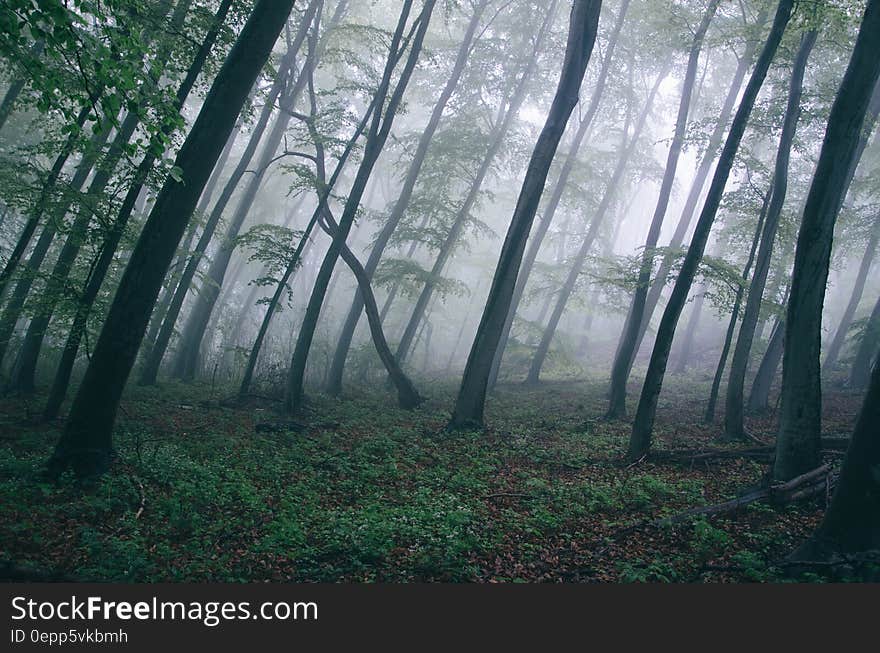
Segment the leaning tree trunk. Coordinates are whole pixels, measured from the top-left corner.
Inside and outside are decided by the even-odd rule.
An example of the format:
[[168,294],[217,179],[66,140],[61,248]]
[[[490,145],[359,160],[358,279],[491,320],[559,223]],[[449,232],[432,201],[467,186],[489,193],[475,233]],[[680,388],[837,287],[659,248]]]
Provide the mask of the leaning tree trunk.
[[774,170],[772,195],[761,238],[761,242],[737,340],[732,359],[725,400],[724,439],[733,441],[746,439],[744,420],[744,394],[745,378],[750,359],[750,354],[771,263],[773,248],[787,191],[788,175],[790,156],[800,114],[804,72],[809,57],[817,38],[817,30],[808,30],[802,37],[800,46],[795,58]]
[[293,0],[258,0],[215,79],[198,115],[176,158],[175,164],[182,172],[182,180],[166,179],[126,267],[61,437],[49,462],[49,472],[57,475],[71,466],[79,476],[99,474],[108,469],[112,448],[112,431],[123,388],[131,370],[165,274],[209,176],[250,90],[272,49],[294,4]]
[[[754,39],[749,39],[742,55],[738,60],[737,67],[719,116],[702,157],[669,245],[674,251],[682,246],[694,215],[708,176],[719,152],[723,138],[744,80],[756,54],[758,42]],[[672,252],[663,257],[654,282],[648,294],[643,318],[633,351],[633,359],[638,352],[657,305],[666,286],[667,280],[675,258]],[[761,29],[766,22],[768,13],[766,6],[760,12],[753,27]]]
[[699,57],[706,33],[721,0],[710,0],[702,19],[694,35],[689,54],[674,131],[659,194],[646,239],[637,284],[629,313],[612,368],[609,405],[605,418],[620,419],[626,415],[626,388],[634,357],[640,327],[645,316],[645,309],[654,261],[654,253],[670,199],[678,162],[686,133],[688,115],[698,70]]
[[654,419],[658,400],[677,323],[685,303],[704,251],[743,135],[756,99],[790,18],[794,0],[780,0],[771,29],[742,97],[716,168],[711,185],[693,235],[692,240],[659,325],[654,347],[642,390],[630,440],[628,455],[631,460],[639,460],[648,453],[651,443]]
[[[115,254],[129,220],[155,162],[161,139],[157,136],[151,144],[135,173],[133,182],[122,201],[116,218],[102,244],[101,250],[88,278],[83,293],[78,302],[72,323],[50,391],[44,411],[44,419],[55,419],[66,395],[81,340],[86,331],[89,314],[113,262]],[[219,6],[212,25],[206,34],[175,96],[175,107],[180,110],[191,92],[219,35],[221,27],[231,7],[232,0],[223,0]],[[166,126],[163,132],[166,137],[171,133],[171,126]]]
[[[304,377],[309,352],[331,277],[342,248],[349,234],[362,196],[375,164],[384,146],[403,96],[421,52],[423,42],[435,5],[435,0],[425,0],[421,14],[416,20],[419,24],[410,46],[410,52],[393,92],[389,98],[391,78],[399,56],[407,46],[401,44],[402,36],[412,4],[411,0],[405,0],[391,45],[383,76],[376,94],[375,108],[364,148],[363,156],[332,241],[320,267],[293,353],[288,380],[286,407],[290,412],[297,412],[302,406]],[[387,98],[387,107],[382,110]]]
[[880,213],[875,219],[872,231],[869,237],[865,252],[861,260],[854,286],[848,303],[839,323],[832,340],[826,351],[826,355],[822,368],[822,372],[828,372],[834,368],[850,328],[854,316],[862,297],[866,283],[880,240]]
[[[86,239],[89,225],[97,211],[98,205],[141,121],[138,111],[130,111],[122,122],[103,160],[98,166],[84,199],[84,206],[80,206],[46,284],[43,298],[26,331],[14,368],[11,382],[18,392],[28,394],[34,392],[36,368],[44,338],[73,266]],[[171,29],[180,29],[183,25],[193,0],[181,0],[175,7],[170,22]],[[140,107],[148,102],[147,93],[156,89],[159,80],[150,77],[140,91],[138,101]],[[156,53],[155,61],[165,62],[172,52],[171,42],[165,41]]]
[[624,125],[623,134],[624,140],[620,147],[620,153],[617,163],[585,237],[572,263],[565,281],[558,295],[547,326],[544,330],[540,341],[531,362],[526,380],[527,384],[533,385],[538,383],[541,369],[548,353],[554,335],[567,303],[575,287],[589,252],[622,182],[628,164],[637,144],[652,108],[655,97],[661,83],[667,76],[669,68],[668,63],[659,74],[638,119],[632,136],[628,139],[629,117]]
[[780,418],[773,475],[775,480],[789,480],[818,466],[821,459],[821,404],[820,361],[822,314],[835,223],[847,189],[847,183],[864,124],[871,93],[880,76],[880,41],[876,38],[880,30],[880,0],[869,0],[850,61],[830,113],[821,151],[804,209],[797,241],[791,291],[787,309]]
[[256,173],[248,185],[211,266],[186,328],[186,344],[182,340],[181,351],[191,346],[198,335],[193,359],[178,358],[175,362],[183,367],[190,363],[194,370],[199,345],[218,294],[232,251],[234,239],[245,219],[267,168],[274,156],[291,116],[289,112],[302,86],[300,75],[295,82],[291,81],[295,57],[305,39],[322,0],[312,0],[300,22],[297,32],[283,58],[276,77],[247,146],[241,158],[213,208],[194,251],[180,279],[155,341],[148,346],[138,380],[141,385],[155,385],[160,366],[172,337],[184,302],[225,209],[238,185],[247,171],[258,146],[262,143],[265,130],[274,111],[276,99],[281,103],[281,110],[277,115],[262,150]]
[[749,279],[750,270],[761,238],[762,230],[770,201],[772,186],[765,194],[747,260],[741,276],[742,282],[737,288],[735,298],[724,341],[711,388],[704,418],[704,424],[713,424],[715,417],[715,411],[719,390],[726,364],[727,357],[731,346],[738,319],[745,286]]
[[[372,280],[385,249],[408,207],[429,147],[439,125],[444,111],[457,86],[472,48],[479,23],[489,0],[480,0],[475,7],[461,44],[450,76],[435,105],[419,140],[400,192],[389,217],[375,241],[364,268],[368,278]],[[326,391],[333,396],[338,395],[342,389],[343,374],[346,360],[358,322],[364,307],[364,301],[358,289],[343,325],[329,370]]]
[[548,32],[556,9],[556,1],[554,0],[548,9],[534,42],[531,52],[527,54],[523,67],[523,71],[509,100],[501,103],[500,112],[490,139],[490,146],[484,156],[465,198],[447,235],[442,244],[423,288],[416,301],[397,348],[396,357],[400,365],[405,362],[416,334],[431,300],[436,284],[460,239],[490,168],[527,95],[528,84],[537,66],[538,55]]
[[608,39],[608,43],[589,103],[575,134],[545,209],[530,239],[521,267],[512,299],[510,313],[507,317],[490,374],[489,389],[494,388],[510,332],[536,259],[559,205],[571,174],[575,166],[581,145],[591,127],[602,98],[616,47],[631,0],[622,0],[613,28]]
[[753,382],[748,401],[748,409],[753,412],[761,412],[769,410],[769,401],[770,391],[784,351],[784,336],[785,330],[784,323],[780,318],[775,326]]
[[880,351],[880,299],[879,297],[867,322],[864,334],[857,349],[850,376],[849,383],[850,387],[858,389],[864,388],[868,384],[872,366],[877,366],[878,349]]
[[[13,288],[0,318],[0,364],[4,359],[14,330],[39,269],[48,253],[57,231],[57,228],[68,208],[66,202],[63,207],[54,212],[46,223],[25,264],[23,272]],[[98,134],[94,134],[70,182],[70,189],[74,192],[80,191],[86,182],[111,131],[111,125],[108,121]]]
[[492,365],[500,340],[504,324],[510,311],[510,305],[529,233],[543,192],[549,170],[570,116],[578,101],[578,93],[594,46],[602,0],[574,0],[571,11],[567,44],[557,90],[544,126],[535,146],[499,258],[486,304],[468,359],[454,411],[449,424],[450,428],[482,427],[486,391]]

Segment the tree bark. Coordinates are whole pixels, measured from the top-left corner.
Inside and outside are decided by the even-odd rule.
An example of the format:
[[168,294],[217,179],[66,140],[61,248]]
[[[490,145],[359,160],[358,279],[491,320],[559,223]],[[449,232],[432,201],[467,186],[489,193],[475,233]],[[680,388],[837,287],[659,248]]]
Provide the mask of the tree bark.
[[616,47],[631,0],[623,0],[619,8],[615,23],[612,29],[599,73],[588,106],[575,134],[546,207],[530,239],[521,267],[512,299],[510,312],[505,323],[490,374],[489,383],[490,390],[495,386],[506,346],[513,323],[538,254],[560,203],[571,173],[574,168],[581,145],[591,127],[601,101]]
[[446,237],[440,248],[427,280],[418,297],[397,348],[396,357],[401,365],[405,362],[416,334],[432,297],[436,284],[452,254],[470,217],[473,207],[477,200],[484,181],[498,152],[526,97],[529,83],[536,67],[539,53],[555,14],[556,4],[554,0],[548,9],[537,35],[531,52],[527,55],[523,65],[523,71],[511,97],[500,105],[504,115],[499,115],[490,139],[490,146],[484,156],[466,196]]
[[720,157],[688,251],[661,320],[643,387],[630,440],[628,455],[631,460],[638,460],[648,453],[651,443],[654,419],[659,395],[678,319],[685,303],[702,256],[737,152],[753,106],[790,18],[794,2],[790,0],[780,0],[771,29],[742,97]]
[[715,418],[715,409],[721,381],[726,366],[726,362],[738,320],[745,285],[749,278],[750,271],[761,237],[762,230],[773,190],[771,185],[764,197],[761,210],[751,245],[748,257],[742,273],[742,282],[737,289],[733,306],[724,341],[711,388],[703,423],[712,424]]
[[620,147],[620,156],[587,232],[570,268],[565,281],[557,297],[555,305],[532,360],[525,384],[535,385],[539,382],[540,372],[549,350],[554,335],[567,303],[574,289],[592,245],[618,191],[631,156],[635,150],[652,108],[655,97],[661,83],[667,77],[670,61],[659,74],[650,92],[636,124],[632,137],[628,139],[629,119],[625,124],[623,132],[624,140]]
[[638,280],[631,307],[612,368],[609,407],[606,415],[607,419],[620,419],[626,415],[626,387],[635,353],[640,326],[645,318],[645,309],[654,261],[653,251],[656,247],[671,195],[678,162],[686,133],[688,115],[698,68],[699,58],[706,33],[721,0],[710,0],[692,41],[673,135],[657,202],[645,242]]
[[[412,4],[412,0],[405,0],[391,45],[383,76],[376,94],[375,108],[365,144],[362,160],[355,178],[333,239],[320,267],[297,340],[291,361],[285,405],[290,412],[297,413],[302,405],[305,370],[309,352],[332,273],[352,226],[354,218],[373,168],[385,144],[404,93],[421,52],[423,42],[435,5],[435,0],[425,0],[408,56],[393,93],[389,96],[392,75],[399,55],[406,47],[401,40]],[[382,110],[388,97],[387,107]]]
[[744,422],[744,395],[745,377],[750,360],[751,348],[759,316],[766,283],[770,268],[774,244],[787,190],[790,155],[801,111],[801,101],[805,68],[817,37],[817,30],[809,30],[803,34],[798,52],[795,57],[774,171],[772,196],[761,236],[761,242],[737,340],[732,359],[725,401],[724,439],[732,441],[747,439]]
[[567,43],[558,85],[547,119],[534,149],[500,255],[484,311],[469,355],[460,389],[449,425],[452,429],[482,427],[486,391],[492,364],[498,347],[503,327],[510,310],[510,305],[526,243],[543,192],[550,166],[571,114],[578,101],[578,94],[595,42],[602,0],[574,0],[571,10]]
[[872,231],[869,237],[865,252],[861,260],[854,286],[849,301],[841,318],[832,340],[827,349],[825,360],[822,367],[822,372],[826,373],[833,369],[838,359],[841,350],[846,340],[852,321],[862,297],[866,283],[880,240],[880,213],[875,219]]
[[880,299],[879,297],[867,322],[864,334],[857,349],[850,376],[849,383],[850,387],[860,389],[867,386],[870,378],[872,367],[877,367],[877,355],[880,348]]
[[[489,0],[480,0],[475,7],[458,52],[451,74],[435,105],[419,140],[400,192],[389,217],[374,243],[365,266],[366,277],[371,280],[381,260],[383,253],[409,205],[430,144],[440,123],[444,111],[457,86],[474,43],[477,28]],[[363,298],[358,289],[343,325],[329,370],[326,391],[335,397],[341,392],[344,368],[353,337],[363,309]]]
[[822,309],[826,286],[835,222],[844,199],[864,125],[871,94],[880,76],[880,41],[875,37],[880,31],[880,0],[868,0],[865,12],[851,58],[830,113],[819,159],[804,209],[797,241],[791,291],[787,309],[780,419],[773,475],[775,480],[789,480],[820,462],[821,403],[820,362]]
[[112,431],[123,388],[134,362],[164,276],[208,178],[252,86],[280,33],[293,5],[293,0],[258,0],[215,79],[198,115],[176,158],[175,165],[182,170],[182,182],[170,177],[165,181],[127,265],[61,437],[49,462],[49,471],[56,476],[71,466],[79,477],[100,474],[109,467],[112,448]]

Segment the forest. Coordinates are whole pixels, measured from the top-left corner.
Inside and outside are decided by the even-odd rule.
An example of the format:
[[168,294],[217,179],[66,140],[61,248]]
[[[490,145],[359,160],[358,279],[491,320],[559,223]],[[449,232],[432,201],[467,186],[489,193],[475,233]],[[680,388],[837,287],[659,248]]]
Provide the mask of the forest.
[[763,583],[880,582],[880,0],[4,0],[0,5],[0,576],[3,580],[149,582]]

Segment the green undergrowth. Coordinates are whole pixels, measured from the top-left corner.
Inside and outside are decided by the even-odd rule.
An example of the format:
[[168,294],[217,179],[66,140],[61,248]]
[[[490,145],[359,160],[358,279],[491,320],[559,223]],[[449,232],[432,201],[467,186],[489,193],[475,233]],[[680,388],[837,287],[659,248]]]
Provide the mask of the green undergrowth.
[[[445,432],[453,386],[430,387],[430,402],[412,413],[389,407],[387,396],[312,397],[306,414],[294,420],[276,413],[273,404],[228,408],[205,388],[170,385],[159,389],[133,391],[125,400],[115,437],[117,457],[111,472],[96,484],[84,488],[69,476],[51,484],[42,478],[42,467],[58,435],[58,427],[29,421],[25,404],[10,401],[1,405],[4,435],[0,443],[0,558],[16,565],[81,580],[120,581],[587,581],[770,581],[782,578],[776,563],[812,530],[823,508],[818,501],[778,510],[757,504],[734,515],[693,521],[674,528],[629,528],[633,525],[729,498],[760,479],[765,469],[756,462],[734,459],[698,466],[651,463],[629,466],[620,461],[630,429],[626,423],[600,420],[604,387],[595,383],[551,383],[532,389],[506,385],[490,400],[487,432]],[[684,384],[679,412],[658,424],[659,447],[706,446],[713,431],[698,425]]]

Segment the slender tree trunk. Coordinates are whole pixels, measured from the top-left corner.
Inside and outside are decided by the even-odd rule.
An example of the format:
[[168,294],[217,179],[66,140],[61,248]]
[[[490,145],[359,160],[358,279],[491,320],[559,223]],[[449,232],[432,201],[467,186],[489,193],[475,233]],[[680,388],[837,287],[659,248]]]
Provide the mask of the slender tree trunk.
[[[718,120],[709,139],[706,150],[701,159],[682,211],[669,245],[673,249],[679,249],[683,244],[710,171],[719,153],[723,138],[744,80],[756,53],[758,42],[754,39],[749,39],[743,54],[740,58]],[[644,314],[632,356],[634,360],[666,285],[675,256],[672,252],[663,257],[656,277],[647,297]],[[768,12],[766,7],[761,10],[754,26],[759,29],[766,23]],[[634,363],[631,359],[630,366]]]
[[[372,280],[385,249],[409,205],[430,144],[440,123],[444,111],[457,86],[474,43],[477,28],[489,0],[480,0],[475,7],[458,52],[451,74],[434,107],[424,130],[421,135],[399,195],[388,219],[373,245],[365,267],[368,279]],[[363,310],[363,300],[358,289],[343,325],[334,354],[328,375],[327,392],[335,396],[341,392],[343,375],[345,363],[357,325]]]
[[[179,281],[154,343],[144,354],[138,382],[142,385],[152,385],[156,383],[160,365],[173,335],[177,320],[200,264],[212,240],[223,213],[239,183],[247,171],[255,153],[262,140],[280,95],[289,84],[296,55],[305,37],[305,32],[311,24],[308,15],[303,17],[296,36],[279,64],[278,72],[244,151],[212,210],[194,251]],[[314,18],[318,0],[312,0],[307,11]],[[210,281],[206,281],[204,292],[211,292]]]
[[[58,227],[68,208],[66,204],[63,209],[59,208],[48,220],[35,244],[25,265],[24,272],[15,285],[0,318],[0,364],[3,360],[16,325],[38,272],[48,253]],[[93,136],[87,149],[82,158],[70,183],[71,191],[76,192],[81,190],[88,178],[112,129],[108,121],[101,131]]]
[[867,322],[864,334],[857,349],[850,376],[849,384],[852,388],[861,389],[867,386],[871,375],[871,368],[877,366],[877,356],[880,349],[880,299],[879,297]]
[[761,361],[750,392],[748,407],[751,412],[761,412],[769,410],[769,395],[776,373],[781,362],[784,348],[784,335],[785,331],[784,322],[781,318],[776,324],[770,338],[767,349]]
[[[66,395],[81,340],[86,331],[89,314],[112,264],[118,247],[139,197],[143,195],[144,186],[156,160],[155,152],[160,142],[157,137],[138,166],[132,184],[122,201],[118,214],[103,243],[96,262],[88,278],[82,295],[79,299],[70,331],[67,338],[44,411],[44,419],[55,419]],[[175,106],[178,110],[182,109],[219,35],[220,29],[231,7],[232,0],[223,0],[218,7],[215,18],[176,93]],[[171,134],[171,126],[165,128],[165,135]]]
[[720,0],[711,0],[696,31],[691,45],[673,137],[668,154],[666,165],[657,202],[645,243],[641,266],[631,308],[612,368],[609,406],[606,417],[610,419],[620,419],[626,415],[626,387],[634,358],[640,327],[644,318],[647,298],[654,261],[653,251],[656,247],[671,195],[678,162],[686,133],[688,115],[698,68],[699,58],[706,33],[719,5]]
[[715,418],[715,410],[720,386],[739,316],[745,285],[748,281],[750,272],[758,246],[773,190],[772,185],[763,198],[762,208],[756,226],[748,257],[741,276],[742,282],[737,289],[731,315],[710,392],[703,423],[712,424]]
[[412,4],[411,0],[405,0],[391,45],[382,80],[376,94],[378,98],[364,148],[363,157],[332,241],[319,270],[292,357],[287,389],[286,406],[290,412],[298,412],[302,405],[305,370],[309,352],[332,273],[352,226],[354,218],[373,168],[385,144],[397,111],[422,49],[423,40],[435,6],[435,0],[425,0],[421,14],[416,20],[419,24],[412,41],[406,62],[384,112],[382,108],[389,95],[392,74],[396,66],[398,55],[407,45],[401,45],[402,36]]
[[504,326],[500,342],[490,374],[489,386],[491,390],[495,386],[509,335],[527,284],[542,244],[557,210],[571,173],[574,168],[581,145],[591,127],[601,101],[616,47],[631,0],[622,0],[607,46],[589,104],[575,134],[546,207],[530,239],[521,267],[511,303],[511,309]]
[[470,218],[473,207],[477,200],[484,181],[526,97],[529,83],[536,68],[538,56],[555,14],[556,4],[554,0],[545,15],[544,21],[536,36],[532,50],[527,56],[522,66],[523,70],[509,101],[501,104],[503,115],[499,115],[490,139],[490,146],[484,156],[464,201],[446,237],[439,250],[427,280],[418,297],[397,348],[396,357],[401,365],[405,362],[428,305],[431,300],[437,282],[440,278],[447,263],[450,259]]
[[725,403],[724,439],[733,441],[746,439],[744,419],[744,396],[745,378],[750,359],[751,349],[755,331],[758,321],[765,287],[770,268],[774,243],[787,191],[787,181],[790,156],[800,114],[804,72],[809,56],[817,39],[817,31],[811,30],[803,34],[800,46],[795,58],[774,172],[772,197],[763,230],[755,271],[750,285],[742,322],[732,358]]
[[638,460],[647,454],[650,447],[657,404],[678,319],[685,303],[702,256],[740,143],[756,99],[790,18],[794,2],[790,0],[780,0],[771,29],[742,97],[719,160],[689,248],[659,325],[654,347],[642,390],[630,441],[628,455],[631,460]]
[[133,365],[163,279],[207,181],[250,90],[280,33],[293,5],[293,0],[258,0],[215,79],[198,115],[176,158],[175,164],[182,172],[182,182],[170,177],[165,181],[127,265],[61,437],[49,462],[49,472],[57,475],[71,466],[79,476],[99,474],[108,469],[112,450],[112,431],[123,388]]
[[571,10],[567,43],[558,85],[547,119],[535,146],[499,258],[486,304],[469,356],[449,428],[467,428],[482,427],[486,392],[491,368],[510,309],[510,305],[525,247],[552,162],[570,116],[578,100],[578,93],[594,46],[602,0],[574,0]]
[[[27,329],[15,364],[11,383],[18,392],[28,394],[34,392],[36,368],[43,342],[53,314],[73,266],[86,239],[88,227],[103,195],[125,153],[125,149],[141,122],[138,112],[130,111],[121,124],[103,160],[97,169],[88,189],[84,206],[80,206],[47,282],[43,300]],[[180,0],[175,7],[170,20],[170,27],[176,30],[182,27],[192,4],[192,0]],[[149,78],[139,93],[139,104],[147,104],[148,93],[155,90],[158,80]],[[156,54],[156,61],[163,62],[170,56],[172,49],[171,42],[165,41]]]
[[[202,341],[224,281],[227,269],[235,248],[236,239],[249,214],[261,186],[287,131],[297,99],[305,85],[305,76],[301,73],[295,82],[283,91],[279,99],[279,111],[267,136],[254,174],[249,179],[224,236],[212,261],[205,279],[182,333],[172,369],[172,376],[185,381],[192,381],[195,377]],[[300,28],[291,47],[298,51],[305,39],[310,25],[314,24],[313,30],[319,29],[323,0],[312,0],[306,13],[301,20]]]
[[[0,131],[2,129],[11,114],[17,99],[27,83],[27,79],[23,76],[13,80],[10,84],[0,104]],[[40,39],[31,46],[29,54],[35,58],[41,57],[45,44],[44,40]]]
[[554,308],[532,360],[526,380],[527,384],[533,385],[538,383],[541,369],[548,353],[554,335],[566,305],[574,289],[592,245],[619,189],[630,158],[635,150],[644,127],[650,114],[656,94],[662,81],[666,78],[669,68],[668,63],[659,74],[637,121],[632,137],[628,139],[629,118],[627,118],[623,131],[624,139],[620,146],[620,156],[587,232],[570,268],[566,279],[557,297]]
[[85,125],[92,108],[88,105],[81,109],[74,123],[74,128],[67,138],[42,184],[39,195],[21,233],[0,274],[0,297],[2,297],[11,278],[18,266],[50,202],[51,198],[61,174],[68,159],[75,149],[78,143],[78,133]]
[[877,215],[866,249],[861,261],[853,289],[848,303],[839,323],[833,338],[827,349],[825,360],[821,370],[826,373],[834,368],[850,328],[854,316],[862,297],[869,272],[876,254],[878,243],[880,239],[880,214]]
[[693,306],[687,323],[682,341],[678,349],[678,353],[674,373],[679,374],[684,374],[690,361],[690,357],[693,350],[693,345],[705,302],[706,287],[703,285],[698,289],[693,298]]
[[817,467],[821,460],[821,406],[820,363],[822,308],[824,300],[835,222],[845,196],[859,142],[862,135],[871,94],[880,76],[880,41],[876,37],[880,30],[880,0],[868,0],[864,16],[849,64],[831,110],[819,159],[804,209],[797,241],[791,291],[787,311],[780,418],[773,475],[775,480],[788,480]]

